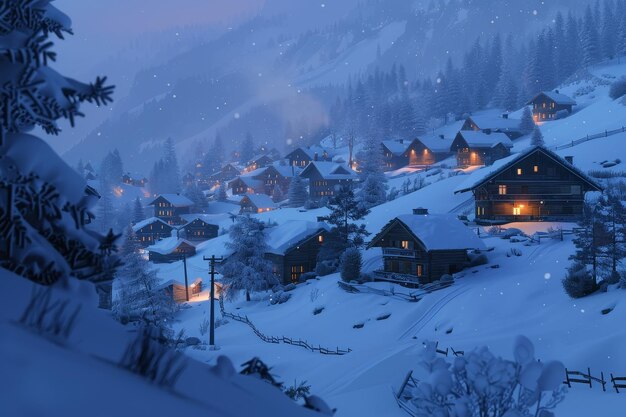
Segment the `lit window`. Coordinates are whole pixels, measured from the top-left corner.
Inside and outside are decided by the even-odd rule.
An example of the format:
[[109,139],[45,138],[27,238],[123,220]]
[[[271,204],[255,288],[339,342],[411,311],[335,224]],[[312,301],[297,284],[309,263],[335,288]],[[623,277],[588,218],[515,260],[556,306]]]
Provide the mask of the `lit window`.
[[323,243],[324,239],[325,238],[321,235],[318,236],[318,241],[319,243]]
[[522,175],[522,168],[518,168],[517,171],[517,175]]
[[408,249],[409,247],[409,242],[407,241],[401,241],[401,247],[404,249]]
[[533,172],[538,173],[539,169],[539,168],[536,164],[533,168]]
[[498,190],[499,195],[506,195],[507,193],[507,185],[499,185]]
[[423,274],[423,265],[419,264],[417,264],[417,276],[422,276]]
[[521,207],[514,207],[513,210],[513,215],[520,215],[521,213]]

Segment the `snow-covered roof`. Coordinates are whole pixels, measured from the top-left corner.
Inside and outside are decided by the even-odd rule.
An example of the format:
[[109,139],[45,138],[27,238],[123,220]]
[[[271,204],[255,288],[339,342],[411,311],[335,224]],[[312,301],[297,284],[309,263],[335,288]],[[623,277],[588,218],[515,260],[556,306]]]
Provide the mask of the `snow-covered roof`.
[[504,118],[500,116],[489,114],[483,114],[479,115],[473,115],[469,117],[479,129],[483,130],[487,129],[504,131],[505,132],[516,132],[520,131],[520,126],[521,120],[518,119]]
[[193,247],[194,245],[190,242],[184,239],[175,237],[169,237],[160,240],[156,243],[146,248],[149,252],[154,252],[158,253],[162,255],[167,255],[173,253],[177,248],[183,244],[187,244]]
[[324,153],[331,157],[334,156],[334,152],[330,149],[325,148],[318,146],[312,145],[314,146],[300,147],[291,152],[287,156],[287,158],[293,153],[299,150],[303,151],[307,155],[312,159],[316,156],[314,155],[317,154],[318,158],[323,156]]
[[266,171],[267,167],[263,167],[241,174],[240,177],[245,178],[254,178],[262,174]]
[[302,170],[300,167],[286,165],[282,165],[278,162],[274,162],[274,163],[266,168],[270,168],[274,169],[281,175],[286,178],[291,178],[299,174]]
[[484,250],[486,247],[482,240],[470,229],[453,214],[426,214],[422,215],[406,214],[397,217],[385,226],[381,232],[376,235],[370,244],[370,246],[376,243],[382,236],[385,231],[397,221],[401,222],[424,246],[426,251],[439,250],[456,250],[475,249]]
[[407,149],[410,144],[410,142],[409,141],[405,141],[401,142],[397,140],[384,140],[386,141],[382,141],[383,147],[384,146],[393,154],[397,156],[402,155]]
[[186,197],[182,195],[178,194],[160,194],[151,202],[147,205],[153,205],[157,199],[162,198],[167,201],[175,207],[185,207],[192,206],[193,202]]
[[194,214],[184,214],[179,216],[186,222],[183,227],[192,222],[198,219],[208,224],[215,225],[217,226],[219,222],[225,216],[221,215],[217,215],[193,213]]
[[603,189],[596,181],[582,171],[571,164],[553,152],[543,147],[535,146],[529,148],[522,152],[497,160],[492,165],[477,170],[470,174],[468,179],[458,186],[453,193],[460,193],[469,191],[479,186],[501,172],[510,168],[513,164],[517,163],[535,152],[542,152],[574,173],[582,179],[598,190]]
[[[256,190],[257,189],[261,188],[263,186],[263,182],[259,180],[254,177],[242,175],[232,180],[228,183],[228,188],[232,188],[234,183],[239,180],[245,184],[248,187]],[[265,168],[261,169],[265,171]],[[254,171],[258,171],[260,170],[256,170]]]
[[532,104],[539,96],[544,95],[548,97],[551,100],[558,104],[565,105],[577,105],[576,101],[568,96],[560,93],[556,91],[542,91],[526,104]]
[[306,167],[300,175],[308,179],[309,172],[314,169],[317,170],[324,179],[356,179],[358,175],[347,166],[348,165],[325,161],[311,161]]
[[267,233],[268,253],[284,255],[287,250],[316,234],[321,230],[329,231],[330,227],[326,223],[297,220],[289,220],[278,226],[270,228]]
[[159,218],[155,217],[151,217],[146,219],[139,222],[132,226],[132,230],[135,232],[139,231],[139,230],[148,225],[155,223],[161,223],[171,228],[173,226],[171,226],[166,222]]
[[458,132],[457,136],[461,136],[463,138],[470,148],[491,148],[501,143],[508,148],[512,148],[513,144],[509,137],[505,134],[500,132],[487,133],[480,131],[467,130],[463,132],[463,130]]
[[246,197],[251,201],[252,204],[258,208],[278,208],[277,204],[272,200],[270,196],[263,194],[247,194],[242,198],[242,202]]
[[452,138],[441,138],[440,136],[432,135],[425,135],[417,138],[414,140],[420,142],[431,151],[434,153],[446,153],[450,152],[450,148],[452,143]]

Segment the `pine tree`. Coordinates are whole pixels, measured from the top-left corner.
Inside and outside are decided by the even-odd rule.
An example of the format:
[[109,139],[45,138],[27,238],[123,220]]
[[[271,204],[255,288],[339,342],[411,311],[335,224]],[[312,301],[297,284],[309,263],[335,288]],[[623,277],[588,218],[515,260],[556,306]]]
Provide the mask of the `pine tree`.
[[535,126],[533,132],[531,139],[531,146],[544,146],[545,144],[543,136],[539,127],[540,126]]
[[278,184],[276,184],[272,192],[272,200],[276,203],[278,203],[284,200],[284,197],[283,192],[281,188]]
[[233,252],[224,264],[221,271],[227,295],[232,298],[238,291],[246,291],[246,301],[250,301],[250,292],[267,290],[278,284],[277,278],[273,275],[271,262],[265,259],[265,253],[267,249],[265,226],[260,220],[247,216],[239,216],[231,227],[229,233],[230,240],[226,244],[226,248]]
[[362,179],[362,185],[358,194],[358,201],[363,208],[368,209],[374,206],[386,202],[387,179],[383,172],[382,150],[380,143],[376,140],[374,136],[368,136],[364,144],[363,150],[360,152],[359,161],[360,175]]
[[535,123],[529,106],[525,106],[523,111],[522,116],[520,123],[520,130],[524,135],[529,134],[533,132],[535,128]]
[[303,180],[299,175],[294,175],[289,185],[287,198],[289,199],[289,207],[302,207],[307,202],[308,196],[306,185]]
[[341,277],[343,281],[349,282],[360,278],[361,270],[362,258],[361,253],[359,249],[355,247],[349,247],[342,254],[340,263],[341,267]]
[[583,55],[583,63],[586,68],[594,64],[599,60],[600,52],[600,48],[599,37],[597,29],[597,20],[594,18],[590,4],[588,5],[585,13],[581,35],[581,43]]
[[165,142],[164,148],[163,169],[164,170],[162,179],[164,190],[160,193],[180,193],[182,184],[180,175],[180,171],[174,146],[172,138],[168,138]]
[[566,43],[567,47],[565,52],[564,63],[560,73],[561,80],[563,80],[571,75],[579,69],[582,61],[581,50],[582,48],[579,33],[580,32],[577,20],[571,12],[569,12],[566,28]]
[[252,136],[249,131],[246,135],[245,139],[242,144],[239,155],[240,155],[239,160],[240,164],[246,164],[251,161],[254,157],[254,141]]
[[226,186],[223,184],[219,186],[216,193],[217,195],[217,201],[223,202],[227,201]]
[[368,214],[369,210],[363,207],[357,200],[351,187],[345,185],[340,187],[337,193],[330,199],[327,207],[331,212],[328,217],[328,223],[334,226],[341,242],[347,247],[351,244],[355,246],[359,246],[363,244],[363,238],[369,234],[366,230],[364,225],[357,226],[354,222],[361,220],[364,216]]
[[615,11],[613,7],[613,2],[609,0],[604,0],[603,5],[602,23],[600,35],[601,39],[601,45],[602,57],[610,59],[613,58],[616,52],[616,40],[618,36],[619,24],[618,20],[619,15],[615,14]]
[[198,213],[203,213],[207,211],[208,205],[208,201],[206,197],[200,188],[195,184],[193,184],[185,189],[184,195],[193,202],[192,211]]
[[138,196],[134,201],[133,210],[132,223],[135,224],[145,219],[145,213],[141,201]]

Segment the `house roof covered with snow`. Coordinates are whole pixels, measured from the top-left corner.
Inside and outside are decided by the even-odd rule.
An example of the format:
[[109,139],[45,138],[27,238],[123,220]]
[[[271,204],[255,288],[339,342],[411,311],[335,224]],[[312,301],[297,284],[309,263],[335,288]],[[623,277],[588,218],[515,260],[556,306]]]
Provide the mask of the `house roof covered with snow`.
[[468,117],[468,120],[471,120],[479,129],[484,130],[488,129],[493,130],[499,130],[505,132],[518,132],[521,130],[520,127],[521,120],[517,119],[505,118],[501,116],[490,114],[482,114],[480,115],[473,115]]
[[163,224],[169,228],[171,229],[172,227],[171,225],[159,218],[155,217],[151,217],[149,218],[141,221],[132,226],[132,231],[136,232],[148,225],[155,223],[159,223]]
[[461,136],[470,148],[490,148],[501,144],[508,148],[512,148],[513,144],[509,137],[505,134],[500,132],[487,133],[480,131],[467,130],[458,132],[457,137]]
[[562,94],[557,91],[542,91],[530,100],[527,104],[532,104],[538,98],[543,95],[558,104],[565,105],[575,105],[577,104],[575,100],[566,95]]
[[247,199],[256,207],[260,209],[263,208],[278,208],[277,204],[272,200],[270,196],[263,194],[245,194],[241,201],[242,205]]
[[399,223],[400,223],[418,240],[422,243],[426,251],[441,250],[458,250],[475,249],[484,250],[486,247],[482,240],[470,229],[454,215],[450,214],[405,214],[397,217],[390,222],[373,238],[368,247],[375,246],[383,237],[387,230]]
[[535,146],[529,148],[522,152],[497,160],[490,166],[484,167],[475,171],[469,175],[468,179],[458,186],[454,191],[454,194],[469,191],[483,184],[502,172],[510,168],[515,164],[521,161],[536,152],[541,152],[575,174],[584,181],[588,183],[591,187],[597,190],[603,189],[597,182],[585,173],[568,162],[553,152],[543,147]]
[[[260,189],[263,185],[263,181],[259,180],[252,176],[246,176],[242,175],[232,180],[228,183],[228,187],[232,189],[236,182],[240,181],[247,187],[254,189]],[[265,167],[260,170],[265,170]],[[259,169],[254,171],[260,171]]]
[[153,205],[158,199],[162,198],[168,202],[175,207],[188,207],[193,205],[193,202],[186,197],[182,195],[178,194],[160,194],[151,202],[147,205]]
[[346,179],[350,180],[358,177],[347,165],[332,162],[322,161],[311,161],[306,167],[300,175],[305,178],[309,177],[313,170],[315,170],[325,179],[333,180],[331,179],[340,180]]
[[407,149],[410,144],[410,141],[403,141],[401,142],[397,140],[386,140],[382,141],[382,145],[394,155],[397,156],[401,156]]
[[334,151],[330,149],[321,147],[322,146],[317,146],[313,145],[313,146],[300,147],[286,155],[286,158],[289,158],[291,154],[295,152],[300,151],[304,152],[310,159],[314,159],[317,153],[317,157],[320,158],[326,153],[330,157],[334,156]]
[[267,229],[267,242],[269,247],[268,252],[279,255],[283,255],[292,248],[323,231],[329,231],[330,227],[326,223],[297,220],[289,220],[277,226]]
[[414,140],[420,142],[433,153],[449,153],[452,142],[452,138],[443,138],[439,136],[433,135],[424,135],[419,137]]
[[167,255],[172,253],[180,246],[185,244],[194,247],[192,243],[184,239],[175,237],[169,237],[160,240],[156,243],[146,248],[149,252],[153,252],[158,253],[162,255]]
[[212,225],[218,225],[220,221],[224,219],[225,215],[205,214],[194,213],[192,214],[184,214],[179,216],[186,222],[182,227],[183,227],[192,222],[196,220],[200,220],[207,224]]

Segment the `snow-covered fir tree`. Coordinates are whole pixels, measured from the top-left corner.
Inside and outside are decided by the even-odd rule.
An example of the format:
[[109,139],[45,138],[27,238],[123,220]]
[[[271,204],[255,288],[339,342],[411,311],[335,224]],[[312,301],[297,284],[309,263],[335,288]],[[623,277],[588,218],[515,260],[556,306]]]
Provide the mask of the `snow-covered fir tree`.
[[252,134],[249,132],[247,132],[244,140],[243,141],[239,150],[239,161],[241,164],[245,164],[251,161],[255,155],[254,153],[255,151],[254,140]]
[[363,207],[356,198],[354,193],[351,187],[344,185],[339,188],[335,194],[329,201],[327,206],[331,212],[328,217],[328,223],[334,226],[330,233],[336,234],[339,240],[347,247],[351,245],[358,246],[363,245],[364,237],[370,234],[366,230],[364,225],[358,225],[354,223],[360,220],[369,213],[369,209]]
[[136,197],[133,204],[132,223],[135,224],[141,221],[146,218],[143,206],[139,197]]
[[305,204],[308,199],[308,194],[305,182],[299,175],[294,175],[289,185],[287,198],[289,199],[289,207],[301,207]]
[[208,207],[208,201],[205,195],[195,182],[186,188],[183,194],[191,201],[194,203],[191,209],[193,212],[202,213],[206,211]]
[[272,200],[276,203],[278,203],[284,200],[284,196],[283,192],[281,188],[278,184],[276,184],[272,192]]
[[539,126],[535,126],[532,134],[531,141],[531,145],[534,146],[544,146],[545,144],[544,138]]
[[532,133],[536,127],[531,110],[529,106],[525,106],[523,110],[522,117],[520,123],[520,129],[522,133],[526,135]]
[[348,247],[341,256],[340,264],[341,270],[341,277],[344,281],[348,282],[360,279],[362,259],[361,253],[359,249],[355,247]]
[[383,166],[381,144],[374,136],[371,135],[366,138],[362,151],[358,154],[360,173],[362,180],[362,185],[358,193],[359,202],[363,208],[368,209],[372,207],[383,203],[387,200],[386,195],[387,187],[387,179],[383,172]]
[[216,193],[216,197],[217,201],[223,202],[228,200],[227,199],[226,188],[224,184],[221,184],[217,189]]
[[221,272],[227,295],[232,298],[240,291],[245,291],[247,301],[250,301],[250,296],[252,292],[268,290],[279,283],[278,279],[273,274],[271,262],[264,258],[267,248],[265,226],[260,220],[249,216],[239,216],[229,230],[229,241],[224,245],[233,252],[224,263],[221,268]]
[[152,194],[178,193],[181,191],[182,185],[177,158],[172,138],[168,138],[164,144],[164,150],[163,157],[155,163],[150,174],[148,185]]
[[60,132],[57,120],[66,119],[73,125],[77,116],[81,116],[80,105],[86,101],[99,105],[108,104],[111,100],[112,87],[106,86],[106,78],[97,78],[93,83],[85,84],[63,76],[48,65],[54,61],[55,55],[51,48],[53,35],[60,40],[71,33],[69,18],[45,0],[12,2],[4,5],[0,43],[4,52],[0,61],[0,114],[4,115],[0,121],[0,266],[41,284],[67,283],[69,276],[95,282],[100,296],[100,305],[107,308],[110,304],[110,284],[116,261],[111,255],[115,249],[113,234],[105,236],[85,230],[85,223],[94,216],[90,213],[97,199],[94,193],[86,188],[85,180],[55,154],[49,146],[40,139],[28,133],[38,126],[46,133],[55,135]]

